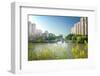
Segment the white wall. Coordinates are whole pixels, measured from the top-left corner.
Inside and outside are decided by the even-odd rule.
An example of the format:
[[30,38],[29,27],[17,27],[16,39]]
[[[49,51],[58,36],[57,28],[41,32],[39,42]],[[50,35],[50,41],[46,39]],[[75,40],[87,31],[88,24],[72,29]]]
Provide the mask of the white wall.
[[[21,2],[29,2],[29,3],[31,2],[39,4],[40,3],[45,3],[43,4],[47,3],[52,5],[57,4],[59,4],[59,6],[62,5],[70,5],[74,6],[72,5],[81,6],[96,6],[98,10],[97,13],[98,13],[97,16],[97,21],[98,21],[96,26],[97,38],[96,36],[97,40],[96,38],[97,45],[93,45],[96,46],[98,51],[97,54],[97,69],[86,70],[82,69],[84,70],[78,70],[76,69],[75,71],[75,69],[67,71],[66,70],[61,72],[44,73],[42,73],[36,74],[38,73],[32,74],[23,74],[26,76],[32,76],[30,75],[39,76],[74,76],[72,75],[77,76],[98,76],[100,75],[99,70],[100,72],[100,54],[99,56],[100,52],[100,48],[99,50],[100,44],[99,45],[100,39],[100,21],[99,23],[100,17],[100,4],[99,0],[1,0],[0,3],[0,76],[12,76],[14,75],[8,72],[8,71],[10,68],[10,59],[11,47],[10,49],[11,45],[11,39],[10,41],[11,37],[10,38],[11,34],[11,14],[10,9],[11,11],[10,4],[10,3],[14,1]],[[18,74],[17,76],[19,76]]]

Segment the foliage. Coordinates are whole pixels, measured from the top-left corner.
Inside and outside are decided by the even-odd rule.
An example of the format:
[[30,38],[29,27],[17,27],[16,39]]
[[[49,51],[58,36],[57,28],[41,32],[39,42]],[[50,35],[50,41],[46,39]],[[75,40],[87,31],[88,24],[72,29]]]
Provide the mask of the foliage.
[[[44,47],[36,51],[34,48],[36,46],[31,45],[33,44],[29,42],[28,49],[28,59],[29,61],[34,60],[46,60],[50,59],[48,60],[55,59],[63,59],[67,58],[67,54],[66,50],[62,47],[57,47],[57,46],[52,48],[48,47]],[[57,55],[56,51],[58,51],[62,53],[62,55]]]
[[85,40],[85,45],[82,47],[80,48],[82,48],[81,51],[79,46],[77,42],[76,44],[73,48],[72,46],[72,53],[74,58],[87,58],[88,56],[88,50],[87,52],[88,47],[86,42]]
[[80,43],[84,43],[84,41],[88,42],[88,36],[86,35],[78,35],[70,34],[65,37],[65,41],[70,40],[74,43],[77,43],[75,42]]
[[[34,43],[30,42],[28,44],[28,59],[29,61],[34,60],[45,60],[60,59],[67,59],[68,57],[67,49],[62,46],[63,45],[51,46],[47,47],[45,46],[37,49],[35,48],[37,45],[39,43]],[[74,59],[79,58],[87,58],[88,56],[88,50],[87,52],[88,48],[88,44],[86,40],[84,40],[84,43],[79,43],[78,42],[78,41],[73,44],[70,51],[71,51],[72,57],[72,58],[76,58]],[[80,38],[79,36],[77,40],[81,41],[80,40]],[[46,44],[44,43],[43,43],[41,44]],[[35,45],[33,44],[37,44]],[[82,44],[82,46],[80,45]]]
[[38,42],[36,43],[44,42],[44,39],[42,37],[38,37],[32,42]]
[[74,35],[72,34],[70,34],[66,36],[65,39],[68,40],[72,40],[72,39]]

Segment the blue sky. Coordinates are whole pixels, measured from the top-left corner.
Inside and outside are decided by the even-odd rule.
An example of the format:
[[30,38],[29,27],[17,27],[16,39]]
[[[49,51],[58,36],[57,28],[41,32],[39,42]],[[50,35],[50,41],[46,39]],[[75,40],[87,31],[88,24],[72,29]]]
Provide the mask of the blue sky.
[[79,22],[80,21],[80,17],[70,16],[47,16],[39,15],[41,16],[37,15],[29,15],[29,21],[31,21],[31,22],[36,24],[36,28],[39,29],[41,29],[44,33],[44,31],[48,31],[50,33],[55,33],[53,34],[58,35],[62,34],[64,36],[68,35],[71,31],[71,29],[75,23]]

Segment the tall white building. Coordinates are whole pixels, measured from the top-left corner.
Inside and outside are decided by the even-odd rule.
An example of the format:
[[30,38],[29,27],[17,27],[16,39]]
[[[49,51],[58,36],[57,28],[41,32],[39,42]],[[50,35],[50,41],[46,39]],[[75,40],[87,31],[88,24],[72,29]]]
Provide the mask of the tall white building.
[[28,36],[29,40],[33,40],[37,37],[41,36],[42,34],[42,30],[38,29],[36,29],[36,24],[34,23],[28,22]]
[[88,35],[88,21],[87,17],[81,17],[79,22],[75,23],[71,30],[72,35],[73,34],[84,35]]
[[81,29],[82,35],[88,35],[88,18],[86,17],[82,17],[80,20],[81,25]]
[[31,41],[33,38],[34,33],[35,35],[36,28],[36,24],[29,22],[28,23],[28,36]]

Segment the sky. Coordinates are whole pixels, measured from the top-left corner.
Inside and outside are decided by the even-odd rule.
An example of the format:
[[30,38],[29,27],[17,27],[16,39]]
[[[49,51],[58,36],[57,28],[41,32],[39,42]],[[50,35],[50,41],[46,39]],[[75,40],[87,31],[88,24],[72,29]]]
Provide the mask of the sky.
[[80,17],[72,16],[52,16],[38,15],[29,15],[28,17],[29,21],[36,24],[36,28],[39,29],[41,29],[43,32],[48,31],[50,33],[52,33],[56,35],[61,35],[62,33],[63,36],[67,36],[69,33],[70,35],[71,29],[74,25],[76,23],[80,21]]

